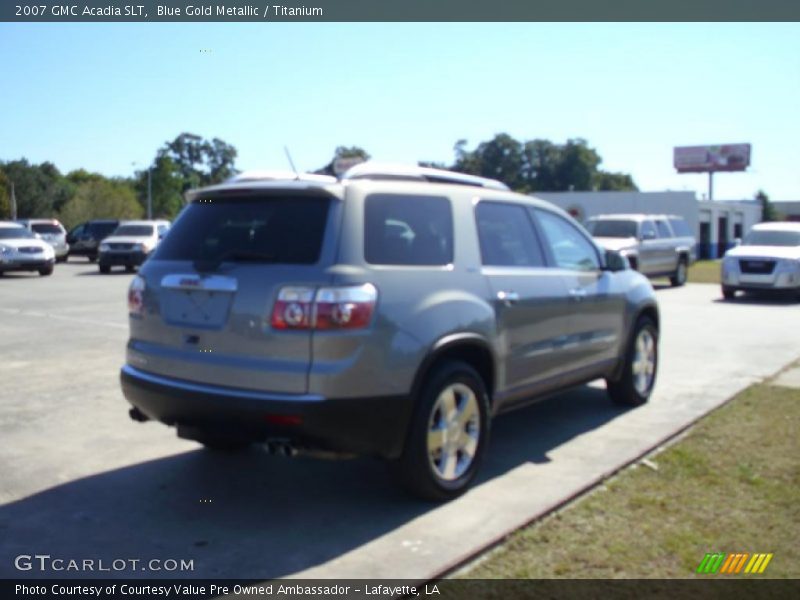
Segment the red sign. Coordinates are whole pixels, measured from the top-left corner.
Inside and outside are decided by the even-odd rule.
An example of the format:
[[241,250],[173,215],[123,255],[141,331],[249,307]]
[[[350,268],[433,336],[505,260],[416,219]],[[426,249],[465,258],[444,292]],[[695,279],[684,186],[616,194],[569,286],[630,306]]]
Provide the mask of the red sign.
[[679,173],[698,172],[734,171],[744,171],[750,164],[751,144],[727,144],[721,145],[674,147],[674,166]]

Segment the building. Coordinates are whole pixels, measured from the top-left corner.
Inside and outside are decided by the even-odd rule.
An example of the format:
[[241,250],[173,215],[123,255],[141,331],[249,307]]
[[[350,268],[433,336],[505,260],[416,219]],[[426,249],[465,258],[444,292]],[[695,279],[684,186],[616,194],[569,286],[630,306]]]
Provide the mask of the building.
[[702,258],[718,258],[738,239],[742,238],[752,226],[761,221],[761,207],[756,200],[734,201],[718,201],[698,200],[693,192],[681,191],[647,192],[617,191],[589,191],[583,192],[540,192],[535,195],[560,207],[582,222],[593,216],[603,214],[627,213],[670,214],[683,217],[694,233],[697,240],[697,257]]

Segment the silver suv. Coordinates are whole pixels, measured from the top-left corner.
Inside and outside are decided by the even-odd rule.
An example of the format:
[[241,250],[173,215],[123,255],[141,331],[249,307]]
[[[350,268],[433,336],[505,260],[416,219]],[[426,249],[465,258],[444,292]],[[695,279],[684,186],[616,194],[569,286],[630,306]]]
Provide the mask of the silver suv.
[[659,315],[652,285],[617,253],[601,251],[582,227],[552,204],[509,191],[499,182],[434,169],[385,167],[367,163],[352,168],[341,178],[299,175],[293,180],[248,177],[192,192],[189,204],[129,287],[130,339],[120,381],[135,421],[155,420],[177,427],[178,435],[214,448],[228,449],[255,443],[271,449],[374,455],[388,459],[404,483],[420,496],[433,499],[452,498],[467,489],[487,448],[491,417],[571,386],[604,377],[613,401],[636,406],[648,400],[656,378]]
[[696,260],[695,240],[688,225],[682,217],[670,215],[624,214],[612,214],[593,217],[587,221],[587,229],[602,247],[619,252],[629,260],[631,267],[650,277],[658,277],[669,276],[672,286],[682,286],[686,283],[688,267]]

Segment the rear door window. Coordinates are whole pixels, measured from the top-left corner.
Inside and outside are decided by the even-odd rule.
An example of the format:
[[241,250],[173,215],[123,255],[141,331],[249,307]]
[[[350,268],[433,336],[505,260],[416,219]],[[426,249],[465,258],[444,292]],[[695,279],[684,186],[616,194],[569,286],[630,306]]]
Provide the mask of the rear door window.
[[545,265],[543,251],[526,208],[518,205],[493,202],[480,202],[476,208],[476,215],[482,261],[486,266],[537,267]]
[[330,201],[327,197],[294,196],[246,197],[198,200],[190,204],[171,228],[170,233],[159,245],[154,258],[165,260],[182,260],[214,263],[229,262],[247,262],[293,264],[313,264],[319,261],[326,225]]
[[449,199],[445,197],[433,196],[390,194],[375,194],[367,197],[365,203],[365,216],[364,249],[365,259],[369,264],[440,266],[453,263],[453,226],[452,211]]

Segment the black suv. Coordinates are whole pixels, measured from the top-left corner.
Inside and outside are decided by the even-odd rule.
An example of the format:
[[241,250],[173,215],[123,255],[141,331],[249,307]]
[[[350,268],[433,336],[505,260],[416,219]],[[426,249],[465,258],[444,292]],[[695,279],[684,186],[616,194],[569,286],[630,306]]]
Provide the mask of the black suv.
[[81,224],[72,229],[68,234],[67,239],[69,246],[69,251],[68,258],[72,256],[85,256],[92,262],[96,261],[98,257],[98,250],[100,241],[109,236],[120,224],[120,220],[93,220]]

